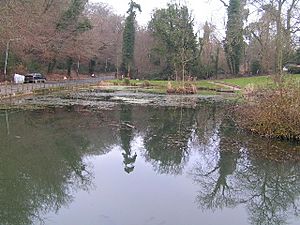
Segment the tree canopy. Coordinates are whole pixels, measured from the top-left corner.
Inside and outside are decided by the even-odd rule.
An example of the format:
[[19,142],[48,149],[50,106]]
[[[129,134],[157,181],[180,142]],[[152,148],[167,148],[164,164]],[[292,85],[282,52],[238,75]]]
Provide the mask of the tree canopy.
[[165,71],[171,76],[175,74],[175,80],[179,79],[179,72],[183,81],[187,71],[191,70],[191,65],[195,62],[197,54],[197,47],[196,36],[193,29],[194,24],[194,20],[187,6],[176,3],[172,3],[165,9],[158,9],[154,12],[151,20],[149,24],[149,28],[153,36],[157,42],[152,51],[158,57],[161,64],[165,67]]
[[243,19],[244,1],[242,0],[229,0],[229,4],[227,9],[228,19],[226,27],[226,37],[224,42],[224,46],[226,55],[226,57],[230,72],[234,75],[236,75],[239,73],[240,69],[241,60],[243,55],[244,44],[243,35]]
[[[126,18],[116,14],[111,6],[101,3],[90,3],[86,0],[19,0],[0,1],[0,71],[4,71],[5,52],[9,43],[9,54],[7,67],[8,75],[15,73],[42,72],[50,74],[54,73],[83,74],[106,72],[113,72],[138,78],[147,78],[185,80],[189,76],[200,78],[210,78],[217,75],[258,74],[268,74],[281,73],[283,65],[298,64],[299,47],[300,19],[298,12],[300,8],[300,0],[218,0],[227,10],[227,19],[222,26],[220,21],[197,21],[198,14],[192,15],[191,9],[180,1],[172,1],[164,8],[155,9],[147,26],[140,26],[136,20],[137,13],[141,11],[141,6],[133,1],[129,1]],[[1,80],[5,77],[0,73]]]
[[135,38],[135,34],[136,30],[135,25],[136,11],[137,9],[140,13],[141,11],[141,6],[133,1],[131,0],[128,11],[127,10],[128,15],[125,21],[125,25],[123,35],[123,39],[122,58],[122,62],[121,69],[122,73],[127,74],[130,78],[134,64],[134,56]]

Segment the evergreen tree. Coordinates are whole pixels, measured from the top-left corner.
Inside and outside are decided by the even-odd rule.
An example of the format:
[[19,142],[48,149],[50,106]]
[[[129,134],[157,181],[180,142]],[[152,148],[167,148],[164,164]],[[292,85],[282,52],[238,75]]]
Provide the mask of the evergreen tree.
[[233,75],[237,75],[239,73],[239,69],[243,52],[244,43],[243,38],[243,27],[244,1],[242,0],[230,0],[229,3],[227,10],[228,18],[226,30],[225,49],[226,57],[227,61],[230,71]]
[[83,32],[87,30],[91,29],[91,25],[88,19],[86,18],[85,18],[80,21],[79,20],[85,8],[86,3],[87,5],[87,0],[72,0],[69,6],[69,8],[65,11],[57,24],[57,29],[61,31],[66,30],[72,31],[75,32]]
[[194,21],[189,10],[187,6],[175,3],[171,3],[173,4],[168,4],[168,8],[164,9],[158,9],[154,12],[151,20],[149,24],[149,28],[153,35],[156,40],[156,46],[152,51],[160,57],[161,62],[165,64],[165,72],[172,76],[175,71],[176,81],[179,77],[180,73],[182,80],[184,80],[186,72],[190,70],[191,65],[193,65],[196,59],[197,51],[196,35],[194,33],[193,29]]
[[123,43],[122,54],[122,58],[121,73],[125,73],[129,76],[131,75],[133,66],[134,66],[134,54],[135,34],[135,26],[136,10],[140,11],[141,13],[141,9],[140,5],[131,0],[128,11],[127,10],[128,15],[125,22],[125,26],[123,34]]

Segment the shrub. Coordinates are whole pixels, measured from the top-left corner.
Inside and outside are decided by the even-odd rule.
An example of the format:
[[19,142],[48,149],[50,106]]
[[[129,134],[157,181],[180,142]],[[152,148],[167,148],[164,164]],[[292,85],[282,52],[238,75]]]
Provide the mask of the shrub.
[[142,85],[144,87],[149,87],[151,85],[149,81],[147,80],[145,80]]
[[127,78],[125,78],[124,81],[124,85],[130,86],[130,80]]
[[186,95],[187,94],[196,94],[197,93],[197,89],[195,85],[188,83],[186,83],[184,87]]
[[172,82],[168,82],[167,89],[167,93],[172,94],[176,93],[177,94],[196,94],[197,92],[197,87],[194,85],[189,83],[185,83],[184,86],[176,87],[178,88],[173,88],[172,84],[170,83]]
[[295,65],[293,66],[288,67],[288,72],[294,74],[299,74],[300,72],[300,66]]
[[171,94],[176,92],[176,89],[174,88],[173,87],[170,81],[169,81],[167,85],[167,93]]
[[252,93],[246,96],[246,103],[236,108],[236,118],[238,123],[241,127],[263,136],[291,140],[300,140],[300,86],[299,82],[290,83],[285,83],[280,86],[272,88],[258,88],[253,90]]
[[251,62],[251,67],[250,65],[251,70],[251,74],[254,75],[260,74],[261,72],[261,70],[262,68],[260,63],[259,60],[255,60]]

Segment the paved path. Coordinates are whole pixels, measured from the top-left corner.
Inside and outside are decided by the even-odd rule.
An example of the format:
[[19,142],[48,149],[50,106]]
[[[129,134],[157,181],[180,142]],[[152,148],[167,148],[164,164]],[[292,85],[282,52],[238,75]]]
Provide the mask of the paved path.
[[224,87],[225,88],[229,89],[233,91],[240,91],[241,89],[240,87],[236,86],[221,82],[213,81],[209,82],[209,83]]
[[5,85],[5,84],[0,85],[0,101],[2,98],[9,97],[18,95],[31,94],[35,90],[39,90],[46,89],[62,87],[66,88],[66,89],[78,86],[89,85],[96,83],[103,80],[109,80],[115,78],[112,76],[101,76],[101,77],[79,80],[75,80],[53,81],[48,81],[44,83],[37,83],[15,84],[9,84]]

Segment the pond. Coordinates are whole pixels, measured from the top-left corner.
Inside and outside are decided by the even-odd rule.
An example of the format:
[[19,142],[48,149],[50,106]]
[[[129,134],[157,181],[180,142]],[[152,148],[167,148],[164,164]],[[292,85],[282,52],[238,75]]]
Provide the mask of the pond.
[[54,224],[69,225],[157,225],[194,225],[198,224],[213,225],[220,224],[243,225],[281,225],[285,224],[299,225],[300,189],[300,147],[296,144],[268,140],[239,131],[227,115],[226,106],[218,101],[201,101],[191,107],[121,102],[120,97],[116,103],[102,109],[88,108],[84,104],[59,107],[48,107],[36,110],[0,111],[0,225]]

